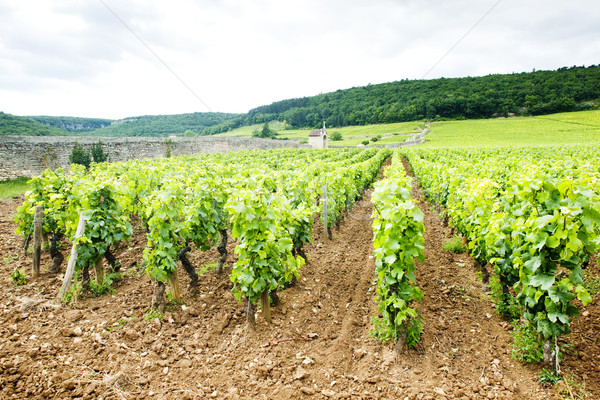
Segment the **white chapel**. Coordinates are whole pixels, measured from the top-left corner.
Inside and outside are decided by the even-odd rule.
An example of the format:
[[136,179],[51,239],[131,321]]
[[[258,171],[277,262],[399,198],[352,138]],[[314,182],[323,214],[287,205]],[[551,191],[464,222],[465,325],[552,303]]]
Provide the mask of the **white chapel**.
[[328,148],[327,137],[327,132],[324,121],[322,129],[316,129],[312,130],[309,134],[309,140],[308,144],[313,148],[323,149]]

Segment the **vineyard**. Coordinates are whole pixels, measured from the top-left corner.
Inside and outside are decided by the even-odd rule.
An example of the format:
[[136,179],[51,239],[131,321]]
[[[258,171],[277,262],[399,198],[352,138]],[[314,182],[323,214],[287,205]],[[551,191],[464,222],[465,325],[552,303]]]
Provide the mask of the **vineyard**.
[[[599,317],[586,280],[597,271],[596,255],[600,247],[600,159],[597,145],[482,149],[406,149],[392,153],[384,149],[281,150],[202,155],[95,165],[88,170],[75,166],[71,172],[49,171],[33,179],[32,190],[24,200],[4,201],[0,227],[3,277],[30,269],[31,257],[22,250],[33,242],[36,207],[43,206],[41,229],[47,248],[42,255],[40,274],[21,286],[13,279],[3,282],[0,358],[0,393],[18,398],[401,398],[553,398],[555,391],[538,385],[537,370],[511,359],[509,316],[532,326],[543,339],[545,363],[558,371],[563,365],[575,372],[591,363],[596,355],[574,358],[560,347],[571,333],[597,341],[593,326]],[[455,254],[442,249],[442,243],[450,236],[459,236],[468,247],[468,254]],[[586,390],[600,391],[593,383],[600,373],[591,364],[583,377],[579,371],[576,379],[589,382]],[[585,309],[588,323],[578,327],[576,316]],[[66,263],[73,268],[73,278],[62,279]],[[63,256],[71,246],[74,257]]]
[[557,337],[570,333],[570,320],[580,313],[575,301],[584,306],[593,300],[583,284],[584,272],[600,249],[600,172],[597,146],[556,146],[552,147],[481,150],[415,151],[406,154],[427,196],[432,202],[441,206],[449,223],[469,241],[469,248],[484,277],[490,276],[484,265],[491,264],[504,294],[497,303],[497,308],[507,314],[513,294],[523,308],[523,315],[546,340],[544,358],[558,370],[558,356]]
[[[302,247],[311,240],[313,216],[318,210],[317,197],[324,196],[323,218],[329,230],[342,219],[344,213],[373,181],[389,152],[346,150],[333,153],[297,152],[230,153],[225,155],[196,156],[95,165],[90,171],[76,165],[71,174],[49,170],[33,180],[33,190],[19,210],[16,218],[18,230],[28,242],[32,234],[35,206],[44,206],[42,231],[52,239],[53,271],[59,269],[63,257],[56,249],[57,240],[65,235],[78,245],[75,273],[81,273],[83,290],[89,290],[91,267],[96,268],[96,286],[103,285],[103,257],[110,264],[111,272],[118,273],[119,267],[111,249],[132,235],[134,220],[138,220],[147,233],[147,245],[144,251],[145,270],[157,283],[155,302],[160,314],[165,310],[165,283],[171,283],[174,302],[182,301],[176,271],[179,260],[190,277],[190,289],[195,293],[198,275],[186,255],[193,248],[204,251],[216,246],[221,254],[217,272],[222,272],[225,259],[229,225],[233,238],[239,242],[235,251],[238,258],[231,275],[237,300],[244,299],[250,324],[254,323],[254,305],[260,300],[267,319],[271,300],[276,299],[276,292],[296,279],[300,266],[306,261]],[[83,219],[87,221],[85,229],[76,236],[77,228]]]

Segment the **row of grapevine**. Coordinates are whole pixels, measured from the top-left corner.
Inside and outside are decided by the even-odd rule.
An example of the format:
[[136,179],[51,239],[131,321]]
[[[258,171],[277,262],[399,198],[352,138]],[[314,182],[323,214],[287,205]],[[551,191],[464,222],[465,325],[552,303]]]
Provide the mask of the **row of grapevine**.
[[64,235],[74,240],[74,238],[80,213],[84,211],[88,219],[85,236],[78,238],[79,254],[77,261],[77,269],[82,273],[84,289],[89,283],[89,268],[95,265],[100,257],[106,256],[107,260],[113,269],[117,270],[118,266],[111,251],[111,246],[129,238],[132,233],[132,226],[126,212],[128,201],[126,196],[116,188],[114,181],[109,179],[80,179],[86,175],[84,169],[74,165],[72,175],[66,175],[63,170],[52,171],[48,170],[39,176],[32,179],[33,189],[22,205],[18,209],[16,219],[18,226],[16,232],[28,237],[31,231],[32,210],[37,205],[44,205],[43,233],[51,236],[51,255],[53,259],[52,271],[57,272],[63,259],[61,253],[56,250],[56,242]]
[[48,171],[33,179],[33,189],[17,213],[18,233],[29,235],[34,206],[44,205],[44,231],[55,236],[65,235],[73,241],[79,214],[83,212],[90,217],[84,235],[78,239],[80,250],[76,269],[89,281],[89,267],[98,265],[104,256],[115,269],[119,267],[112,253],[117,243],[131,236],[136,220],[146,229],[148,243],[144,253],[146,272],[158,282],[156,296],[159,307],[164,306],[165,283],[173,283],[175,299],[179,297],[176,270],[179,260],[189,275],[191,290],[195,288],[198,276],[185,254],[194,248],[204,251],[218,245],[221,254],[220,267],[225,262],[228,227],[239,244],[236,248],[238,259],[231,274],[235,295],[239,300],[246,299],[249,309],[262,298],[263,310],[269,305],[266,296],[291,282],[306,259],[302,247],[311,240],[314,214],[319,212],[318,202],[325,185],[328,197],[328,221],[336,222],[374,179],[382,163],[390,155],[388,150],[336,149],[328,152],[309,150],[281,150],[198,155],[156,160],[134,160],[125,163],[95,164],[88,170],[74,166],[69,175],[60,170]]
[[411,198],[411,180],[404,171],[400,156],[397,152],[392,159],[392,163],[385,171],[385,179],[376,183],[372,195],[372,201],[374,205],[373,218],[374,250],[377,278],[377,295],[378,307],[381,317],[373,320],[377,334],[381,339],[394,341],[398,349],[405,345],[411,347],[418,342],[421,332],[421,316],[412,304],[423,297],[423,293],[416,285],[414,272],[415,268],[415,260],[424,261],[424,231],[423,214]]
[[[225,206],[231,217],[231,235],[241,243],[236,249],[238,259],[234,266],[231,276],[234,285],[233,292],[239,302],[243,296],[247,301],[247,314],[249,321],[253,323],[253,305],[260,300],[265,319],[270,322],[269,310],[271,293],[281,289],[298,275],[298,270],[305,261],[299,256],[292,255],[293,241],[289,230],[298,225],[303,216],[299,214],[293,214],[290,202],[275,189],[275,182],[269,177],[264,177],[262,182],[255,181],[247,188],[235,191]],[[304,208],[306,218],[310,218],[312,213],[310,208]]]
[[524,310],[523,316],[532,323],[547,340],[547,350],[553,338],[570,332],[570,320],[579,313],[573,301],[578,298],[584,306],[592,300],[583,285],[583,270],[587,265],[591,255],[598,253],[600,246],[600,159],[598,146],[558,146],[554,147],[507,148],[496,149],[408,150],[405,153],[428,198],[443,207],[449,223],[467,238],[473,257],[482,266],[490,262],[501,284],[506,301],[512,289]]

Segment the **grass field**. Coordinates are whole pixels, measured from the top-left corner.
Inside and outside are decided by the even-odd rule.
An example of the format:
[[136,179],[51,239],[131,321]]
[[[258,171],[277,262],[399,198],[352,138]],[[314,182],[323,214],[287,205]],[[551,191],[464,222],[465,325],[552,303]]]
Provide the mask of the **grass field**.
[[30,178],[23,177],[12,180],[0,182],[0,200],[19,196],[29,189],[29,185],[26,184],[29,179]]
[[556,144],[575,143],[600,143],[600,110],[588,111],[554,114],[542,116],[456,121],[431,122],[431,132],[427,136],[426,147],[459,147],[517,145]]
[[[588,111],[554,114],[542,116],[453,121],[440,121],[430,123],[431,131],[426,137],[425,147],[457,147],[546,144],[579,143],[600,143],[600,110]],[[388,144],[402,142],[423,128],[423,121],[414,122],[333,128],[328,129],[329,136],[336,131],[342,133],[343,141],[329,141],[329,145],[357,145],[366,140],[379,137],[378,141],[370,144]],[[307,144],[309,130],[284,130],[281,124],[272,124],[271,127],[279,132],[279,137],[295,140]],[[263,125],[253,125],[239,128],[217,136],[250,136],[254,130],[260,130]]]
[[[335,131],[342,133],[343,141],[328,141],[333,145],[358,145],[363,141],[380,136],[387,143],[403,142],[409,136],[419,132],[423,126],[423,122],[409,122],[389,124],[384,124],[361,126],[353,126],[337,128],[329,128],[328,133],[329,137]],[[307,143],[310,129],[292,130],[288,130],[282,129],[282,124],[270,124],[271,128],[277,130],[279,138],[285,138]],[[217,135],[215,136],[237,136],[250,137],[253,131],[262,129],[262,125],[253,125],[251,126],[241,127],[231,131]]]

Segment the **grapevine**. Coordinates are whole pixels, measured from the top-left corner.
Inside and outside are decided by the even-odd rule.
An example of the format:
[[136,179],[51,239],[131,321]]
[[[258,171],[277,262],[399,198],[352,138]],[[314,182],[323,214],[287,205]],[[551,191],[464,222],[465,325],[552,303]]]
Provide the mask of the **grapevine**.
[[412,347],[419,339],[421,331],[421,322],[419,312],[412,305],[423,297],[423,293],[416,285],[414,272],[415,268],[415,260],[424,261],[424,234],[423,214],[410,198],[410,180],[405,174],[398,155],[396,155],[391,166],[386,171],[386,180],[376,183],[372,196],[374,207],[373,215],[374,251],[377,276],[377,298],[383,324],[374,322],[385,327],[384,337],[391,337],[397,344],[398,349],[405,345]]
[[[563,146],[550,149],[542,148],[461,149],[432,151],[407,149],[406,153],[428,198],[443,207],[451,225],[460,230],[470,241],[469,246],[476,261],[481,264],[491,263],[503,289],[503,300],[507,301],[513,289],[523,308],[523,315],[547,341],[546,350],[556,337],[570,332],[570,320],[579,313],[573,301],[578,298],[584,306],[592,300],[582,283],[582,275],[591,255],[597,253],[600,248],[600,193],[598,159],[589,154],[597,154],[597,147],[578,148]],[[547,360],[558,358],[547,356]]]
[[[265,310],[265,293],[274,293],[292,283],[307,256],[302,248],[312,240],[314,216],[319,213],[318,200],[325,185],[330,200],[328,228],[340,223],[347,211],[373,181],[389,151],[373,149],[338,149],[329,151],[289,150],[248,151],[220,154],[202,154],[151,160],[133,160],[123,163],[103,163],[90,165],[89,171],[73,165],[70,176],[61,171],[47,172],[39,180],[16,219],[20,232],[26,235],[31,222],[33,206],[43,204],[46,210],[46,232],[62,231],[71,239],[80,212],[87,213],[91,218],[85,234],[78,241],[82,248],[76,264],[87,282],[90,266],[104,257],[115,270],[119,266],[113,254],[118,242],[128,238],[134,225],[146,231],[147,243],[144,252],[145,271],[157,282],[156,299],[160,308],[164,303],[165,283],[173,284],[174,297],[178,298],[177,267],[180,261],[190,277],[192,294],[199,278],[188,256],[189,252],[217,247],[219,253],[218,272],[224,269],[227,256],[227,241],[230,234],[239,241],[236,251],[238,259],[231,273],[236,297],[253,305],[260,299]],[[256,215],[255,219],[248,220],[247,215]]]

